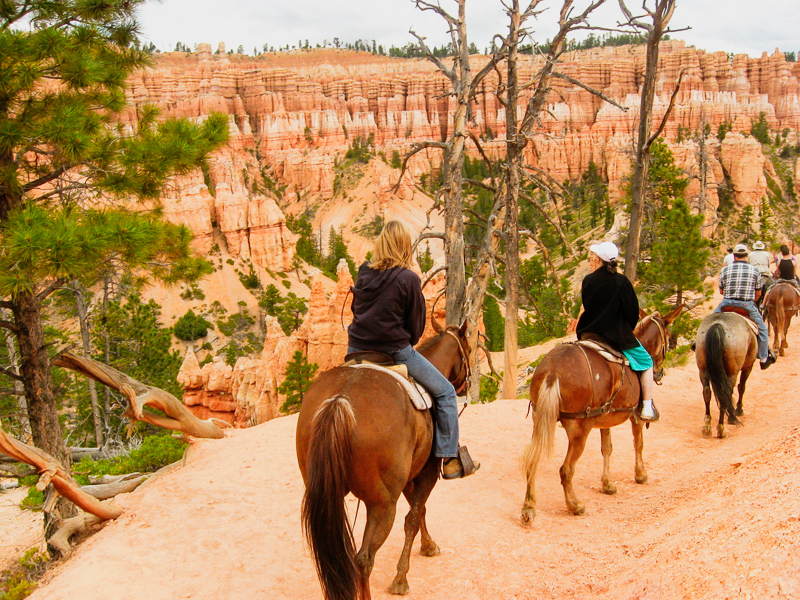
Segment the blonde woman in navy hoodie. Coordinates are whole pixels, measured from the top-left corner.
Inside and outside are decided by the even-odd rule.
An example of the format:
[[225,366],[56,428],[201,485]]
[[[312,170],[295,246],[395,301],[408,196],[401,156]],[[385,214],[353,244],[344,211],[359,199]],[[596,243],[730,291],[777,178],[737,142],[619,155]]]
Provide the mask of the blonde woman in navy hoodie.
[[435,456],[443,458],[442,475],[446,480],[464,477],[464,470],[458,457],[459,436],[456,394],[454,387],[428,360],[414,349],[424,330],[426,319],[426,307],[419,276],[409,268],[413,259],[411,234],[403,223],[394,220],[386,223],[376,242],[372,260],[360,266],[355,284],[351,289],[353,294],[352,309],[354,319],[348,329],[349,343],[348,352],[377,351],[391,355],[397,363],[406,365],[410,376],[429,391],[435,404],[435,428],[433,450]]

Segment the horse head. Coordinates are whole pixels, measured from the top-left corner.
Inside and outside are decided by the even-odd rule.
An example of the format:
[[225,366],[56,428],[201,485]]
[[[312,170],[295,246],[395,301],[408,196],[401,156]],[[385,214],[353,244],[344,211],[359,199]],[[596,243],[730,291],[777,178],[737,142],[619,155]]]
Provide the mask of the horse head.
[[654,359],[653,376],[655,381],[660,382],[665,373],[666,353],[669,341],[669,328],[685,309],[685,304],[682,303],[671,311],[665,317],[656,312],[649,314],[640,309],[639,313],[641,318],[634,331],[635,335],[639,338],[643,346]]

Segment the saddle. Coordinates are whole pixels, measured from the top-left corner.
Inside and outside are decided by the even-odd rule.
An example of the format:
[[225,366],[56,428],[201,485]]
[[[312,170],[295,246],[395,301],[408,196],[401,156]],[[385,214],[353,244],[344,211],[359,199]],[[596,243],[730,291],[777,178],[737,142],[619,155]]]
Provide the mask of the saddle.
[[585,412],[576,413],[560,412],[558,417],[571,419],[582,418],[593,418],[611,412],[634,412],[636,407],[615,407],[614,402],[617,396],[622,389],[626,373],[631,374],[629,360],[619,351],[609,345],[602,337],[587,332],[580,341],[566,342],[577,346],[583,351],[591,377],[592,369],[585,348],[593,350],[609,363],[620,365],[620,378],[614,385],[614,390],[609,399],[603,405],[592,408],[587,408]]
[[755,322],[751,319],[747,310],[743,308],[736,306],[727,306],[721,309],[721,313],[731,313],[743,318],[750,328],[754,336],[758,336],[758,327]]
[[347,354],[344,363],[340,366],[354,368],[366,368],[381,371],[390,375],[403,387],[415,408],[419,410],[429,410],[432,406],[432,400],[430,394],[419,384],[409,376],[407,366],[403,364],[396,364],[394,360],[390,355],[379,352],[366,351]]

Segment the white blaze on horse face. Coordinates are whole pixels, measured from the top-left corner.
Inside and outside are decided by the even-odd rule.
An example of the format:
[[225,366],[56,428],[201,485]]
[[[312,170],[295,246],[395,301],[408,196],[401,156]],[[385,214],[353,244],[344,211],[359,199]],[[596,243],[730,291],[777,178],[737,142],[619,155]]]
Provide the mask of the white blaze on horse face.
[[600,377],[599,373],[595,375],[595,379],[598,380],[600,379]]

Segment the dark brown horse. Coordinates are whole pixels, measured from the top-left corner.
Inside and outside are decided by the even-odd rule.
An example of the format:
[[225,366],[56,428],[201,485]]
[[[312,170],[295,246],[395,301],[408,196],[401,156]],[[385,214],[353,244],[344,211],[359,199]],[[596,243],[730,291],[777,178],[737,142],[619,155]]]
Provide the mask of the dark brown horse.
[[[532,378],[530,390],[531,403],[535,412],[532,439],[525,452],[524,465],[527,478],[527,488],[521,516],[523,524],[530,524],[536,515],[535,476],[541,455],[551,455],[556,421],[561,422],[568,436],[568,451],[559,472],[568,510],[577,516],[585,512],[585,505],[577,499],[572,483],[576,463],[582,454],[590,431],[595,427],[601,430],[601,449],[604,461],[602,477],[602,491],[607,494],[616,494],[616,487],[610,478],[610,458],[612,451],[610,428],[630,419],[633,431],[635,454],[635,478],[637,483],[647,482],[647,476],[642,457],[644,424],[634,413],[639,401],[640,387],[638,376],[630,368],[608,362],[597,351],[572,343],[567,343],[556,347],[548,353],[537,367]],[[635,334],[654,360],[654,377],[658,382],[663,376],[669,327],[684,309],[682,304],[663,318],[656,313],[644,317],[636,327]]]
[[[296,446],[299,465],[306,487],[302,508],[301,520],[326,600],[371,599],[369,580],[376,553],[386,540],[393,525],[398,497],[403,493],[411,506],[405,521],[405,542],[390,591],[396,594],[408,593],[407,575],[412,544],[417,532],[421,530],[421,553],[425,556],[439,555],[439,549],[428,533],[425,521],[425,504],[438,478],[441,460],[432,454],[433,424],[430,411],[419,411],[412,404],[406,392],[391,375],[374,370],[337,367],[321,374],[304,396],[297,427]],[[443,329],[433,320],[437,335],[423,343],[418,350],[459,389],[468,377],[468,347],[464,327]],[[366,504],[367,518],[361,547],[357,554],[344,500],[349,491]]]
[[[695,355],[702,387],[705,406],[704,428],[702,432],[704,437],[711,437],[710,401],[713,389],[719,409],[719,417],[717,432],[719,438],[726,438],[725,419],[727,414],[729,424],[739,424],[737,417],[743,415],[743,397],[747,381],[757,357],[758,346],[756,334],[745,317],[729,312],[711,314],[704,318],[698,329],[695,345]],[[738,403],[734,409],[733,391],[739,376],[738,389]]]
[[773,348],[780,356],[784,356],[785,350],[788,346],[787,337],[788,329],[792,319],[797,313],[800,308],[800,293],[791,283],[781,280],[769,290],[763,304],[767,321],[773,334]]

